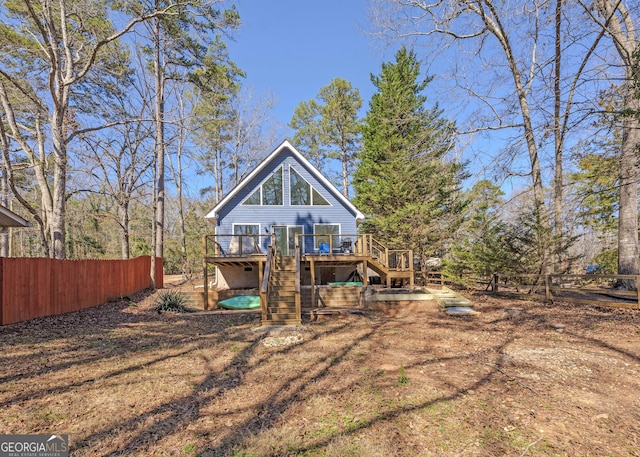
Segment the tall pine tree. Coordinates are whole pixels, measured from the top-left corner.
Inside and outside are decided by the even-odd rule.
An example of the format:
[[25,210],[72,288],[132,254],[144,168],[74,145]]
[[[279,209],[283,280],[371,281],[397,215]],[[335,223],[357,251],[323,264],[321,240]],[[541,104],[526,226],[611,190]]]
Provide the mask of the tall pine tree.
[[420,259],[441,254],[450,236],[461,220],[461,213],[466,203],[460,198],[459,190],[465,167],[448,156],[455,142],[454,125],[442,117],[442,112],[437,105],[430,109],[425,106],[427,99],[423,92],[431,79],[421,79],[420,65],[414,52],[403,47],[397,52],[393,63],[383,63],[381,75],[370,77],[378,92],[373,95],[363,126],[363,147],[352,183],[356,193],[355,203],[367,216],[362,231],[373,235],[391,248],[402,249],[411,248]]

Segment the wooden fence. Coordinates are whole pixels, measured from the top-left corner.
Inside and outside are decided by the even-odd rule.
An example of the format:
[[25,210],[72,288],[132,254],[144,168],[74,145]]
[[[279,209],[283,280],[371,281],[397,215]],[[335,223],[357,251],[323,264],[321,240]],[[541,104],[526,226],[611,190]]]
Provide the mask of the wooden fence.
[[[143,256],[126,260],[66,260],[43,258],[0,258],[0,325],[4,325],[50,315],[56,315],[92,307],[108,301],[132,294],[150,287],[151,256]],[[156,259],[156,287],[163,288],[163,268],[162,259]]]
[[[524,274],[494,274],[489,287],[492,292],[512,294],[523,296],[535,296],[549,300],[625,308],[640,309],[640,276],[633,275],[599,274],[552,274],[546,275]],[[616,289],[616,284],[622,280],[635,284],[635,290]]]
[[[426,286],[451,284],[457,287],[471,287],[497,294],[554,301],[636,309],[640,309],[640,276],[632,275],[602,274],[551,274],[547,275],[527,274],[508,274],[496,273],[487,278],[467,277],[462,281],[456,281],[445,278],[441,272],[429,271],[419,273],[419,281]],[[620,289],[616,287],[620,280],[631,283],[633,290]]]

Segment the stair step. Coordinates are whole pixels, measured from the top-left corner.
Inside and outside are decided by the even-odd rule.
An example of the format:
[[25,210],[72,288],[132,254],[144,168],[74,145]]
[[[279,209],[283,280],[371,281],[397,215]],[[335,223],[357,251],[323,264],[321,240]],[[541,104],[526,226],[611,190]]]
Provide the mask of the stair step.
[[295,278],[293,277],[273,277],[273,275],[270,279],[269,283],[273,286],[275,284],[294,288],[295,283]]
[[267,316],[267,320],[277,321],[292,320],[298,319],[298,316],[294,313],[268,313]]
[[295,307],[295,299],[285,300],[276,297],[269,300],[267,300],[267,306],[274,307]]
[[267,309],[267,313],[270,314],[288,313],[295,314],[296,310],[295,306],[268,306]]
[[295,317],[296,316],[295,307],[293,308],[268,308],[267,311],[267,315],[276,315],[289,314]]
[[449,307],[466,306],[470,305],[472,303],[468,300],[463,300],[442,300],[444,308],[445,307]]
[[281,289],[276,290],[278,291],[270,291],[269,297],[295,297],[295,290]]
[[283,320],[270,319],[266,318],[268,319],[262,320],[262,325],[301,325],[301,320],[300,318],[292,319],[281,319]]
[[[451,311],[450,314],[478,314],[478,312],[472,310],[472,301],[451,290],[433,291],[434,297],[442,306],[447,312]],[[464,312],[460,312],[460,310],[464,310]]]

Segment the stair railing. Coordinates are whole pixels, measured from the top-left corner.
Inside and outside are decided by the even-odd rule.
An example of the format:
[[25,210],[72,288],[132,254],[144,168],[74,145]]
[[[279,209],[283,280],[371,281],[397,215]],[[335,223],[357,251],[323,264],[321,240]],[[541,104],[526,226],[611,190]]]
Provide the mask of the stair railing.
[[296,234],[295,239],[295,281],[294,285],[295,293],[295,300],[296,316],[301,317],[301,247],[299,242],[299,238]]
[[390,270],[401,271],[411,271],[413,263],[413,254],[411,250],[388,250],[389,262],[388,267]]
[[389,257],[389,252],[388,248],[378,241],[373,238],[371,234],[369,240],[370,245],[369,247],[370,251],[370,255],[373,259],[377,260],[380,264],[386,267],[389,267],[388,261]]

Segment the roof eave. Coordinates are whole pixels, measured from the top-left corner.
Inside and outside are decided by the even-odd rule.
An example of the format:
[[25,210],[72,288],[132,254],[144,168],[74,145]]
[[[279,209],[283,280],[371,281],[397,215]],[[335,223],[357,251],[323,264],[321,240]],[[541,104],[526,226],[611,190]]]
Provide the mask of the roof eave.
[[31,223],[11,211],[4,206],[0,205],[0,227],[32,227]]

